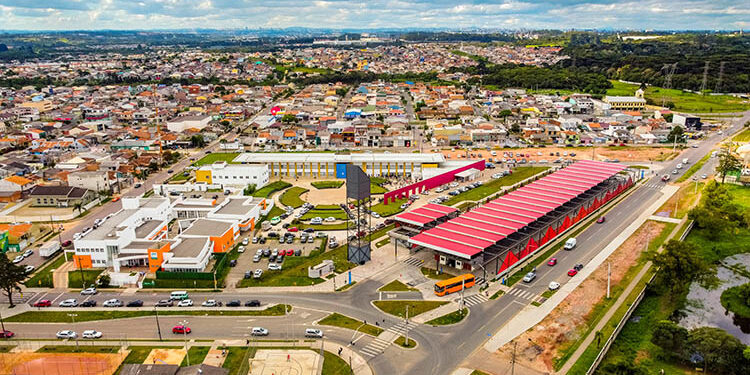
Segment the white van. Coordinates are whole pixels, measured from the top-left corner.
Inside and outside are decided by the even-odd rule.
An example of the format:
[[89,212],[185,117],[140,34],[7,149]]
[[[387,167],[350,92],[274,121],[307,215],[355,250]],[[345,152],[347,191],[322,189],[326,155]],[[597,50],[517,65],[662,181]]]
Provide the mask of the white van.
[[564,250],[571,250],[576,246],[577,242],[576,238],[570,238],[565,242],[564,246]]
[[321,338],[323,337],[323,333],[322,331],[318,329],[313,329],[309,328],[305,330],[305,337],[316,338]]
[[173,291],[172,293],[171,291],[170,298],[173,300],[182,300],[190,298],[187,291]]

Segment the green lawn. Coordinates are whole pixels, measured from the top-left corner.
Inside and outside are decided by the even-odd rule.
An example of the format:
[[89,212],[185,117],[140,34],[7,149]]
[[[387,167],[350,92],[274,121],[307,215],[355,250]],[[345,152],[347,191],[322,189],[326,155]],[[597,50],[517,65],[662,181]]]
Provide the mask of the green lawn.
[[373,336],[377,336],[384,331],[380,328],[373,325],[367,324],[363,326],[363,322],[338,313],[332,313],[318,322],[319,325],[334,326],[353,330],[357,330],[358,327],[360,332]]
[[272,196],[276,192],[285,189],[293,185],[283,181],[273,181],[275,182],[270,183],[262,188],[255,191],[251,196],[258,197],[268,197]]
[[[742,99],[726,95],[703,95],[686,92],[676,89],[665,89],[660,87],[650,86],[645,90],[644,96],[649,102],[659,106],[662,106],[662,96],[664,96],[667,102],[672,102],[675,106],[674,110],[700,113],[721,112],[731,112],[744,111],[750,108],[750,105],[742,103]],[[607,90],[607,95],[614,96],[632,96],[639,87],[638,85],[627,84],[612,80],[613,88]]]
[[395,341],[394,339],[394,344],[398,345],[404,348],[412,348],[416,346],[416,341],[410,338],[407,344],[406,339],[404,336],[399,336]]
[[478,187],[459,194],[450,198],[442,203],[445,205],[451,206],[457,203],[465,201],[479,201],[487,197],[500,191],[503,186],[509,186],[542,172],[548,169],[548,167],[518,167],[510,174],[498,179],[494,179]]
[[344,183],[344,181],[336,180],[331,180],[327,181],[317,181],[311,182],[312,186],[318,189],[333,189],[341,187]]
[[188,366],[188,357],[189,357],[191,365],[199,364],[203,362],[210,349],[210,346],[191,346],[188,350],[188,355],[182,360],[181,366]]
[[283,205],[296,208],[302,206],[305,202],[299,197],[309,190],[304,188],[298,187],[291,187],[284,192],[280,198],[280,201]]
[[750,142],[750,128],[746,128],[741,132],[737,134],[733,137],[733,141],[736,142]]
[[347,362],[333,353],[324,350],[324,359],[322,371],[322,375],[346,375],[351,373],[351,369]]
[[198,167],[216,162],[224,161],[230,164],[239,164],[232,161],[241,153],[223,153],[217,152],[219,153],[214,153],[208,154],[203,157],[197,161],[192,164]]
[[175,174],[170,177],[168,181],[176,182],[183,181],[190,179],[190,175],[189,173],[186,177],[184,174],[185,173],[180,172]]
[[333,204],[329,205],[319,204],[321,205],[315,205],[313,209],[318,210],[324,210],[322,211],[329,210],[341,210],[341,206]]
[[399,291],[415,291],[418,289],[412,288],[403,283],[398,280],[393,280],[393,281],[389,283],[378,289],[378,291],[384,292]]
[[390,202],[387,206],[381,202],[371,206],[371,210],[378,213],[382,217],[386,217],[395,215],[405,210],[399,207],[408,201],[408,198],[404,198],[402,199],[398,199],[394,202]]
[[[77,310],[55,311],[45,311],[29,311],[3,319],[7,322],[38,323],[44,322],[49,323],[65,323],[72,322],[72,318],[67,314],[76,313],[75,322],[106,320],[151,316],[155,315],[154,310],[140,311],[122,311],[118,310],[96,311]],[[200,311],[198,310],[182,311],[174,309],[166,310],[159,310],[159,315],[182,316],[200,315],[219,316],[279,316],[284,314],[284,305],[275,305],[264,310],[210,310]]]
[[448,303],[447,301],[427,301],[419,300],[415,301],[397,300],[382,300],[378,301],[373,301],[376,307],[389,314],[400,317],[405,317],[406,309],[408,305],[409,317],[413,317],[434,309],[439,307]]
[[328,217],[333,217],[339,220],[347,220],[348,216],[345,211],[339,208],[338,210],[324,210],[312,209],[302,216],[299,220],[309,220],[315,217],[320,217],[324,219]]
[[442,273],[438,273],[438,271],[425,267],[421,267],[421,270],[422,274],[431,279],[438,280],[444,280],[452,278],[456,276],[456,275],[451,274],[444,271]]
[[[95,282],[98,277],[103,271],[103,269],[98,269],[94,270],[77,270],[68,272],[68,288],[79,288],[83,289],[83,284],[87,288],[95,284]],[[83,276],[84,283],[81,282]]]
[[468,308],[463,308],[465,309],[455,311],[450,313],[431,320],[426,322],[425,324],[430,325],[434,325],[438,326],[443,325],[448,325],[455,324],[463,320],[468,314]]
[[249,370],[248,369],[249,363],[247,363],[249,358],[250,358],[255,354],[256,348],[240,347],[235,346],[231,347],[227,347],[227,354],[222,367],[229,370],[229,375],[246,375]]
[[312,279],[308,277],[308,268],[321,263],[325,259],[333,259],[337,272],[343,272],[356,266],[347,260],[347,248],[345,245],[322,253],[318,250],[312,251],[310,256],[306,257],[285,257],[281,271],[265,271],[260,279],[244,279],[240,281],[239,287],[268,286],[289,286],[312,285],[325,281],[324,279],[318,278]]
[[175,347],[163,346],[129,346],[128,349],[130,352],[123,362],[123,364],[143,364],[143,363],[153,349],[166,348],[173,348]]
[[346,230],[348,224],[344,223],[328,224],[315,225],[309,224],[301,223],[296,226],[301,230],[303,230],[308,228],[312,228],[319,231],[329,231],[342,230]]
[[35,351],[38,353],[102,353],[106,354],[117,353],[121,347],[115,346],[103,346],[81,345],[78,346],[74,345],[46,345]]
[[469,375],[490,375],[487,373],[479,370],[475,370]]
[[33,276],[24,283],[27,287],[44,287],[53,288],[53,282],[52,271],[58,268],[64,264],[66,260],[64,254],[65,253],[61,254],[46,266],[40,270]]
[[387,189],[384,188],[377,184],[371,182],[370,186],[371,192],[371,194],[383,194],[387,192]]

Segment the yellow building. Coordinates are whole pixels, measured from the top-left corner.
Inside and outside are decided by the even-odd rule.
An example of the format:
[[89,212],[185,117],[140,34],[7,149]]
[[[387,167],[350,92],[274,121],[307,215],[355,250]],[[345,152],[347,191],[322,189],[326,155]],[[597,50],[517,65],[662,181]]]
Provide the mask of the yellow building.
[[646,104],[646,100],[635,96],[605,96],[603,100],[605,103],[609,104],[611,109],[618,110],[640,110],[644,108]]

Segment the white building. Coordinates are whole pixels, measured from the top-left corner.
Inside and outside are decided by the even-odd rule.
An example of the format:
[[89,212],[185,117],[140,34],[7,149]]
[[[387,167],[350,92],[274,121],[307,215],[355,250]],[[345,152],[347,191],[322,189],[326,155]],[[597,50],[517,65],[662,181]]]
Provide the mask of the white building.
[[209,124],[211,120],[211,116],[207,115],[194,115],[188,116],[178,117],[174,119],[167,122],[167,127],[169,131],[176,132],[182,132],[188,129],[194,129],[201,130],[205,128]]
[[254,184],[258,189],[268,184],[270,176],[268,165],[248,164],[229,164],[225,162],[217,162],[212,164],[203,166],[196,170],[196,182],[201,183],[216,184],[227,187],[243,188],[250,184]]

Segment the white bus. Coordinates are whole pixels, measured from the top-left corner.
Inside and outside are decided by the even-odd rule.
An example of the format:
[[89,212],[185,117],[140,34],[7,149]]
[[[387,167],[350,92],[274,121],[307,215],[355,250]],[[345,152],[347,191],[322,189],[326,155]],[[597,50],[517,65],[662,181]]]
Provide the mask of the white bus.
[[187,299],[189,298],[188,293],[187,291],[172,291],[170,297],[173,300],[182,300]]

